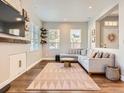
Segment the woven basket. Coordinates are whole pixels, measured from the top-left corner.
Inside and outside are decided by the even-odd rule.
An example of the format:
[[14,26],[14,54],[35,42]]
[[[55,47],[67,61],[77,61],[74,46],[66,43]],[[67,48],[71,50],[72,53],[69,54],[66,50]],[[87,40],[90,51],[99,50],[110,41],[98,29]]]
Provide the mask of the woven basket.
[[118,67],[114,67],[108,66],[106,68],[106,77],[110,80],[119,80],[120,78],[120,72]]

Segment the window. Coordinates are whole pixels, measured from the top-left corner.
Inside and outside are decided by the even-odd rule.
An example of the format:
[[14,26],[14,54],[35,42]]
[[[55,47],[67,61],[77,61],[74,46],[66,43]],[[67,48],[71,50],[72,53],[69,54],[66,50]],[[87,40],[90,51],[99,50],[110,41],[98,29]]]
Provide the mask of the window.
[[50,29],[49,32],[49,37],[48,35],[49,39],[48,37],[49,41],[48,40],[49,43],[49,48],[52,49],[58,49],[59,48],[60,36],[60,30],[58,29]]
[[118,22],[116,21],[105,21],[104,24],[106,26],[118,26]]
[[80,49],[81,47],[81,29],[72,29],[70,35],[71,45],[71,49]]
[[33,23],[31,26],[31,45],[30,49],[31,51],[38,50],[40,47],[40,32],[39,34],[40,30],[38,27],[39,26],[34,25]]

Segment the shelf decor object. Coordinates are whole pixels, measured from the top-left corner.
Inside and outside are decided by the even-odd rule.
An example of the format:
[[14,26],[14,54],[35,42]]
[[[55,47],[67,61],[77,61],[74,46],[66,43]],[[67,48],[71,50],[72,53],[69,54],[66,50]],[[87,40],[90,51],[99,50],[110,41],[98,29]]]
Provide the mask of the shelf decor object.
[[44,28],[39,29],[41,30],[41,44],[47,44],[47,32],[48,30]]
[[108,36],[108,40],[111,42],[114,42],[116,39],[116,35],[114,33],[110,33]]
[[24,26],[25,31],[29,31],[29,24],[30,23],[29,19],[30,21],[29,16],[26,10],[24,9],[22,9],[22,15],[24,18],[25,28]]

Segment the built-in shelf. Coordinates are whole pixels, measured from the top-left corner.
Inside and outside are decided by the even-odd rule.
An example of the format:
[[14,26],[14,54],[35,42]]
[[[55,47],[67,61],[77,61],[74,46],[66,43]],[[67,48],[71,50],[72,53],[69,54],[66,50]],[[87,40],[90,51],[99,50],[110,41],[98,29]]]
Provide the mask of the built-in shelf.
[[27,40],[16,39],[3,37],[0,37],[0,42],[13,43],[25,44],[29,44],[31,42]]
[[42,28],[40,29],[41,31],[41,44],[46,44],[47,42],[47,29]]

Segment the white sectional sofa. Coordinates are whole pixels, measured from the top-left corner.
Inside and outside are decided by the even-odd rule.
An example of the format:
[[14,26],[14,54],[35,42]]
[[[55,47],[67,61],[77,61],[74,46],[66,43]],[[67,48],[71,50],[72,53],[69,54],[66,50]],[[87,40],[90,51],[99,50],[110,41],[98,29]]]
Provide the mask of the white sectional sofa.
[[[115,55],[113,54],[107,53],[106,54],[108,54],[108,57],[102,57],[102,55],[99,59],[99,57],[93,57],[95,58],[91,57],[92,53],[90,53],[94,51],[95,50],[88,50],[87,54],[84,54],[84,50],[83,53],[79,54],[63,54],[59,55],[62,56],[67,57],[65,56],[69,57],[73,57],[77,58],[76,61],[78,61],[89,74],[94,73],[105,73],[105,67],[108,66],[114,66],[115,62]],[[98,53],[98,51],[95,51],[96,52]],[[104,55],[105,53],[102,52]]]
[[108,58],[90,58],[86,56],[81,56],[81,54],[78,58],[78,61],[85,69],[89,74],[94,73],[105,73],[105,67],[108,66],[114,66],[114,55],[112,54],[109,55],[113,55]]

